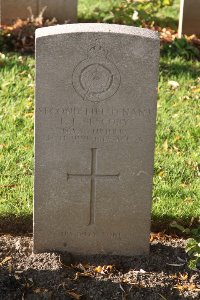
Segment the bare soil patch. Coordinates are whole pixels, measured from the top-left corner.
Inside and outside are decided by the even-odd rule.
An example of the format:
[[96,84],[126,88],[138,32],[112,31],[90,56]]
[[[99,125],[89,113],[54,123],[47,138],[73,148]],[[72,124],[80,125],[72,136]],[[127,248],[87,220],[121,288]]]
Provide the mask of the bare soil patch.
[[32,254],[33,241],[31,236],[26,236],[0,235],[0,299],[86,299],[100,300],[123,299],[153,299],[200,299],[200,275],[198,271],[190,271],[187,267],[187,256],[184,250],[185,240],[174,236],[169,236],[161,233],[157,234],[151,233],[151,241],[150,254],[148,257],[142,256],[133,257],[105,256],[98,255],[85,257],[81,256],[74,257],[70,254],[56,253]]

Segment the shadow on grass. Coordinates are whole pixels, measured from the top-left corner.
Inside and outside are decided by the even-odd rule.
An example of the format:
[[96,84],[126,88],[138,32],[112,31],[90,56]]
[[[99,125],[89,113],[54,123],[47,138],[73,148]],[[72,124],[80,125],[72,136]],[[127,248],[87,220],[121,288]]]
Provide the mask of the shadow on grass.
[[[96,8],[93,13],[93,14],[86,16],[80,16],[79,19],[79,23],[89,23],[104,22],[104,18],[110,15],[111,15],[110,11],[101,11]],[[157,17],[155,16],[150,19],[152,20],[147,22],[150,23],[150,22],[154,23],[154,26],[158,26],[164,28],[168,27],[172,29],[177,31],[178,27],[178,20],[175,19],[170,17]],[[110,21],[106,21],[106,23],[110,23],[113,24],[113,20],[111,19]],[[135,23],[130,24],[132,25],[128,24],[126,25],[132,26],[137,26],[133,24]],[[103,14],[104,17],[103,18],[101,15]],[[123,24],[125,25],[127,24]]]
[[[32,215],[26,216],[16,216],[13,215],[9,216],[0,216],[0,234],[15,234],[13,235],[22,234],[31,234],[33,231],[33,219]],[[173,228],[169,225],[174,221],[175,221],[180,225],[185,226],[183,227],[197,228],[199,225],[199,219],[197,218],[193,219],[192,225],[190,224],[191,220],[192,219],[186,218],[175,218],[169,215],[158,216],[153,215],[152,217],[151,226],[151,231],[154,232],[158,232],[165,231],[165,233],[170,234],[175,234],[179,236],[185,236],[184,234],[175,228]]]
[[[171,60],[167,62],[163,61],[160,62],[160,70],[163,76],[166,76],[167,78],[170,76],[182,77],[184,75],[189,75],[190,77],[195,79],[196,77],[200,75],[200,71],[199,66],[196,65],[192,62],[194,61],[189,61],[189,62],[183,59],[180,61],[175,60],[177,59],[171,59]],[[166,56],[163,57],[166,58]]]
[[152,217],[151,226],[151,231],[154,232],[161,232],[163,231],[168,234],[175,234],[179,236],[182,236],[187,237],[189,236],[183,233],[179,230],[171,227],[171,223],[175,221],[178,223],[176,224],[183,226],[184,228],[188,228],[193,229],[199,227],[199,218],[193,218],[192,221],[192,225],[191,222],[191,218],[177,218],[167,215],[163,215],[162,217],[160,216],[154,216]]
[[19,216],[11,215],[9,216],[0,216],[0,233],[6,233],[17,234],[32,233],[33,231],[33,219],[32,215],[24,216]]
[[178,30],[178,20],[173,19],[175,18],[167,17],[155,17],[153,20],[155,24],[156,25],[160,27],[164,28],[168,27],[176,31]]
[[[58,267],[57,263],[48,256],[37,255],[33,256],[31,253],[16,257],[12,254],[13,248],[11,254],[15,262],[11,273],[5,268],[0,268],[0,292],[3,299],[81,299],[88,300],[92,299],[97,300],[116,300],[120,299],[133,300],[149,299],[153,300],[168,299],[182,299],[187,298],[187,291],[185,296],[179,294],[178,290],[173,287],[177,284],[176,277],[171,276],[178,272],[182,274],[189,271],[183,263],[179,267],[170,265],[176,261],[177,256],[185,260],[186,255],[183,249],[179,247],[166,246],[159,243],[151,247],[150,256],[127,257],[121,256],[116,257],[95,255],[97,256],[75,257],[77,267]],[[93,266],[93,269],[100,265],[110,265],[115,266],[113,271],[109,274],[100,275],[94,272],[87,276],[81,275],[85,273],[77,266],[87,266]],[[23,270],[15,274],[15,269],[19,264]],[[70,297],[70,293],[74,292],[74,297]],[[53,269],[56,263],[57,269]],[[48,269],[50,265],[52,270]],[[82,297],[77,296],[82,294]]]

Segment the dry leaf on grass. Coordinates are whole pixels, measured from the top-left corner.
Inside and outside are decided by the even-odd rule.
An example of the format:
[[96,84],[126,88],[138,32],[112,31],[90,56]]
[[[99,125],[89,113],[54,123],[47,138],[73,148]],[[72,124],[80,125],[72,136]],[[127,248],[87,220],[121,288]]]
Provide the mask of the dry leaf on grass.
[[165,174],[165,170],[164,172],[163,170],[159,172],[158,175],[159,177],[163,177]]
[[178,86],[180,86],[178,82],[174,81],[168,81],[168,85],[172,90],[176,90],[176,89],[180,87]]
[[14,188],[20,185],[12,184],[11,184],[9,185],[1,185],[0,188]]
[[163,148],[166,152],[168,149],[168,140],[165,140],[164,144],[163,142]]
[[200,93],[200,87],[192,89],[192,92],[196,93]]

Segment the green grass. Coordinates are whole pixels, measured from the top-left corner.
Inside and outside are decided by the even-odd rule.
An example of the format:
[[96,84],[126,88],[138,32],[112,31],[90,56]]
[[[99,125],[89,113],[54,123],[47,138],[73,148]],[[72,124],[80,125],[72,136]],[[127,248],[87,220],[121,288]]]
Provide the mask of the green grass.
[[[154,223],[167,222],[175,219],[183,223],[187,222],[193,217],[199,218],[200,212],[200,161],[200,148],[198,148],[198,142],[200,130],[199,103],[200,98],[198,93],[192,90],[191,86],[197,86],[200,75],[200,62],[188,61],[179,58],[172,60],[166,57],[161,59],[158,108],[156,144],[152,218]],[[33,113],[34,81],[34,57],[21,57],[16,54],[6,54],[6,58],[1,54],[0,67],[0,129],[1,133],[0,142],[0,168],[1,172],[0,187],[0,216],[26,216],[32,214],[33,162]],[[168,85],[168,80],[174,80],[181,84],[179,88],[173,91]]]
[[178,21],[179,17],[180,1],[178,0],[174,0],[174,2],[172,6],[167,6],[161,10],[158,14],[158,16],[163,17],[164,19],[164,17],[173,19]]
[[110,11],[113,6],[121,3],[121,0],[79,0],[78,11],[79,21],[88,22],[86,21],[90,22],[95,21],[101,19],[104,14],[106,14]]
[[[157,227],[161,222],[165,226],[174,219],[183,224],[189,224],[192,217],[199,218],[200,212],[200,149],[199,145],[200,127],[200,120],[199,93],[190,87],[199,86],[200,68],[200,62],[194,61],[189,61],[179,58],[162,57],[160,64],[160,74],[156,142],[154,172],[153,204],[152,215],[153,222]],[[34,99],[34,58],[29,56],[25,57],[18,54],[0,54],[0,173],[0,219],[13,216],[20,218],[32,215],[33,189],[33,121]],[[79,20],[84,22],[100,20],[112,7],[122,0],[79,0]],[[158,13],[156,22],[162,22],[163,26],[171,22],[177,26],[179,0],[175,0],[173,7],[166,7]],[[180,87],[173,91],[168,84],[169,80],[177,81]]]
[[[200,212],[200,146],[199,142],[200,132],[200,108],[199,103],[200,97],[199,92],[192,88],[194,86],[199,86],[200,66],[200,62],[187,61],[179,58],[173,59],[162,57],[160,67],[159,97],[158,104],[157,131],[156,142],[154,181],[153,218],[156,222],[169,221],[176,218],[176,219],[186,223],[193,217],[199,218]],[[180,87],[174,91],[169,88],[168,83],[170,79],[178,82]]]
[[[108,16],[111,10],[114,6],[120,6],[118,5],[126,0],[79,0],[78,10],[79,22],[94,22],[98,21],[99,22],[103,20],[105,16]],[[180,0],[174,0],[174,4],[171,6],[163,7],[155,17],[154,15],[155,23],[158,25],[163,27],[167,27],[169,26],[175,29],[179,28],[178,27],[179,9],[180,4]]]
[[21,57],[18,55],[6,54],[5,59],[3,54],[0,57],[0,129],[1,134],[0,139],[0,198],[0,215],[24,215],[31,214],[32,210],[32,193],[33,171],[33,116],[34,82],[34,62],[33,58],[27,57]]

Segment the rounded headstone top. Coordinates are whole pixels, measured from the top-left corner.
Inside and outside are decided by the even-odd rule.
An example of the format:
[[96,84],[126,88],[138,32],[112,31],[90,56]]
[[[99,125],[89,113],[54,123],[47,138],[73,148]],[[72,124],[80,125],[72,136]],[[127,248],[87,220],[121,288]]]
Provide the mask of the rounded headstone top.
[[152,39],[159,40],[159,36],[158,32],[157,32],[147,29],[137,27],[121,25],[114,24],[94,23],[80,23],[78,24],[72,24],[58,25],[41,28],[36,30],[36,39],[42,37],[54,35],[66,34],[77,33],[108,33],[121,34],[139,36],[144,38],[148,38]]

